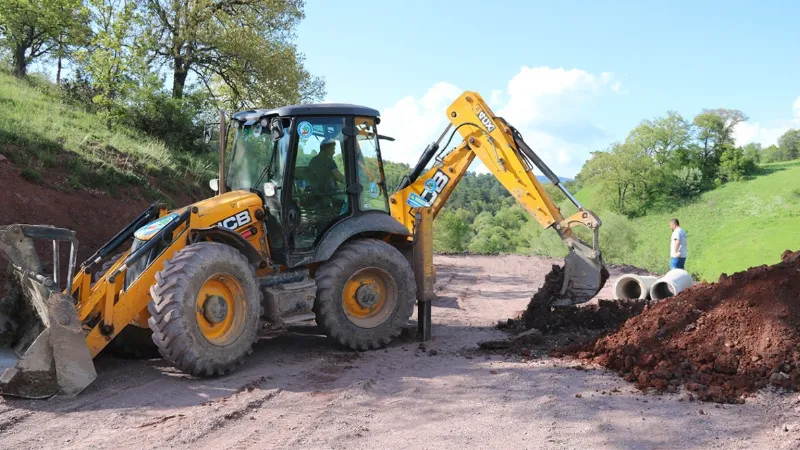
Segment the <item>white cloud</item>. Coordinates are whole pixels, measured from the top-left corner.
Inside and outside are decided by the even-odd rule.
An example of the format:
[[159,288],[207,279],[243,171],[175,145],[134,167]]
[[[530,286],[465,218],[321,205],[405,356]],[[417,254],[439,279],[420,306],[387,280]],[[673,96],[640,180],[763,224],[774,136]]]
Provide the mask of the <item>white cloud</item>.
[[793,112],[794,120],[796,121],[800,121],[800,97],[799,95],[795,101],[794,100],[793,107]]
[[776,144],[780,136],[790,129],[795,128],[800,128],[800,97],[796,98],[792,105],[792,119],[780,121],[778,126],[762,126],[760,122],[743,122],[737,125],[734,131],[734,137],[737,145],[745,145],[751,143],[759,143],[764,147]]
[[446,108],[463,92],[458,88],[450,83],[440,82],[429,89],[420,99],[416,99],[412,96],[407,96],[382,112],[379,133],[395,138],[395,142],[381,141],[381,147],[384,158],[391,161],[415,164],[426,146],[437,138],[447,125]]
[[[594,74],[583,70],[545,67],[524,67],[509,81],[505,90],[495,89],[490,91],[489,106],[520,130],[529,145],[558,175],[570,177],[576,175],[591,150],[597,149],[597,139],[604,137],[604,132],[586,117],[586,103],[606,91],[617,93],[623,86],[610,72]],[[407,96],[382,112],[381,133],[397,138],[395,142],[381,142],[385,159],[415,164],[426,145],[436,139],[447,125],[446,109],[463,91],[445,81],[432,86],[421,98]],[[488,170],[477,159],[469,169],[483,174]],[[457,136],[452,144],[460,143]]]

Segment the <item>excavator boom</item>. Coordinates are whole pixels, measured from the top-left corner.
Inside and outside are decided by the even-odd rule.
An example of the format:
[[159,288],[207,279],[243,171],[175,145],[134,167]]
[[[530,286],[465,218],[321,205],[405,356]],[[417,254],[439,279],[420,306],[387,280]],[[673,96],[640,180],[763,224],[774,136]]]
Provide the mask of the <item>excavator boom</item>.
[[[390,200],[391,214],[410,229],[414,229],[416,211],[420,208],[430,208],[434,217],[438,214],[476,156],[519,203],[545,228],[554,228],[569,250],[563,269],[564,282],[557,298],[552,299],[551,306],[564,306],[583,303],[594,297],[605,283],[608,277],[599,247],[599,228],[602,222],[595,214],[584,208],[562,184],[560,180],[528,145],[517,130],[502,118],[497,117],[478,93],[467,91],[455,100],[446,111],[451,123],[437,141],[429,145],[409,175],[405,177]],[[565,219],[533,172],[535,166],[569,198],[579,211],[572,216]],[[440,148],[440,143],[452,128],[451,140],[456,131],[464,140],[451,151],[446,152],[450,141]],[[573,229],[578,226],[587,227],[593,234],[592,244],[587,244],[579,239]],[[427,166],[435,158],[434,165]]]

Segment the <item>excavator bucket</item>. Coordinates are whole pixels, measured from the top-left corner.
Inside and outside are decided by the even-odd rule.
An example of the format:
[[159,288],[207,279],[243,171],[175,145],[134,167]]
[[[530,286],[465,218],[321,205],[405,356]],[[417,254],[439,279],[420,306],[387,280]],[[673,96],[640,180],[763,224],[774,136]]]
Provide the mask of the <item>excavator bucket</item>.
[[565,258],[563,272],[564,280],[559,298],[554,302],[552,306],[568,306],[587,302],[596,296],[602,288],[609,277],[609,273],[599,258],[593,258],[580,251],[571,250]]
[[[9,261],[6,295],[0,299],[0,394],[28,398],[46,398],[58,394],[70,396],[78,394],[97,377],[91,355],[86,343],[73,298],[58,289],[58,244],[65,241],[71,244],[69,266],[67,273],[65,292],[71,292],[72,277],[77,249],[77,241],[72,231],[48,226],[15,224],[0,227],[0,249]],[[44,239],[53,241],[54,270],[53,277],[44,276],[42,266],[34,247],[34,239]]]

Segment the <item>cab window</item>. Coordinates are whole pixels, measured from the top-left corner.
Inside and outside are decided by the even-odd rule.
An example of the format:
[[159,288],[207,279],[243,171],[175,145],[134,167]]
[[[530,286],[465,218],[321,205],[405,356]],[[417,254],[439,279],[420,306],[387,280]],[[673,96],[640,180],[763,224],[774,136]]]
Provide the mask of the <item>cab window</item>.
[[356,139],[355,151],[356,163],[356,169],[358,181],[362,188],[359,197],[359,210],[364,211],[376,210],[388,212],[389,206],[379,148],[377,131],[374,118],[355,117]]

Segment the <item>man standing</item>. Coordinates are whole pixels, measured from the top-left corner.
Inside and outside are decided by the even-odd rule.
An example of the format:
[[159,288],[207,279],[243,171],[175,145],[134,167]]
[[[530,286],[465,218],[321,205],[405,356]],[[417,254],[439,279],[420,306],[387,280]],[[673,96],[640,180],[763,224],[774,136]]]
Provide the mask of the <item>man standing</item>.
[[680,228],[679,219],[675,218],[670,221],[670,227],[673,231],[671,236],[670,251],[671,258],[670,263],[670,269],[676,269],[674,268],[684,269],[685,263],[687,256],[687,235],[684,229]]

